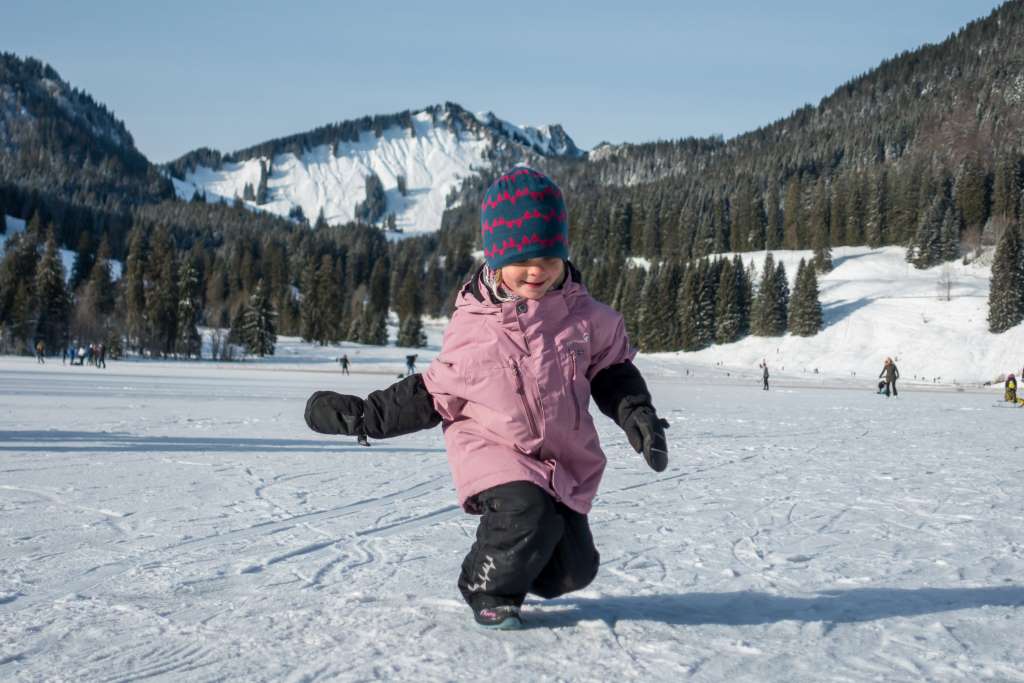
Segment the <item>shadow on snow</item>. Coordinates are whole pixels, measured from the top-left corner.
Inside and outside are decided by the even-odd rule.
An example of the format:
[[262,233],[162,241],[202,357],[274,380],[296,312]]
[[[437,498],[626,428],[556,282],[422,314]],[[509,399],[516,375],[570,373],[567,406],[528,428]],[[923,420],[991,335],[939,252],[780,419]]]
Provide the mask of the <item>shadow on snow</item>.
[[[266,452],[365,451],[364,447],[356,445],[353,437],[339,437],[333,440],[253,438],[180,437],[174,436],[139,436],[121,432],[107,432],[27,430],[23,431],[0,431],[0,451],[37,452],[221,452]],[[429,448],[400,448],[389,445],[383,449],[389,452],[425,453],[443,453],[445,449]]]
[[823,327],[828,327],[834,325],[850,315],[857,310],[872,303],[872,299],[864,297],[854,300],[843,300],[828,304],[823,305],[822,309],[823,319]]
[[986,607],[1024,607],[1024,586],[1009,585],[977,588],[922,588],[916,589],[870,588],[822,591],[813,597],[790,597],[757,592],[697,593],[666,595],[604,597],[597,599],[567,597],[546,601],[542,605],[557,608],[552,611],[536,612],[530,615],[530,624],[540,627],[568,627],[583,621],[603,620],[611,625],[620,620],[654,621],[672,625],[760,625],[785,621],[853,623]]

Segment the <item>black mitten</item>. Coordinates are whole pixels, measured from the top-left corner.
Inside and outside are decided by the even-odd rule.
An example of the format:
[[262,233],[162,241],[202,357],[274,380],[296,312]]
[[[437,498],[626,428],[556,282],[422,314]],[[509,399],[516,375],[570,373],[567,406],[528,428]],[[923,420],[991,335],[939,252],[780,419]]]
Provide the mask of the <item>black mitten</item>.
[[356,396],[344,395],[329,391],[318,391],[311,395],[307,402],[305,410],[305,420],[308,426],[314,431],[325,434],[366,435],[363,423],[364,409],[364,400]]
[[664,430],[670,426],[666,420],[658,417],[653,407],[649,405],[638,405],[622,420],[622,427],[626,434],[629,442],[636,452],[641,453],[649,466],[657,472],[663,471],[667,466],[668,459],[666,438]]

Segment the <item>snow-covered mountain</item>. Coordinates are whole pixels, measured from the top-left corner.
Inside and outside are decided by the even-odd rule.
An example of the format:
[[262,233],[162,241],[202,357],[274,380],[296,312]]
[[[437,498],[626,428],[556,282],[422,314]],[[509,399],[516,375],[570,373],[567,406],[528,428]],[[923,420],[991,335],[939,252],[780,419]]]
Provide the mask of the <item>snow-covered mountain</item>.
[[490,113],[474,114],[451,102],[413,112],[337,124],[307,133],[276,140],[224,156],[206,149],[191,153],[167,166],[179,197],[190,200],[198,190],[209,201],[242,201],[250,208],[289,217],[299,209],[312,224],[321,214],[330,225],[353,221],[361,205],[373,200],[374,175],[379,181],[378,210],[372,220],[384,224],[393,216],[395,229],[408,233],[437,231],[450,194],[466,178],[497,163],[505,164],[537,157],[578,157],[584,155],[560,125],[534,127],[514,125]]

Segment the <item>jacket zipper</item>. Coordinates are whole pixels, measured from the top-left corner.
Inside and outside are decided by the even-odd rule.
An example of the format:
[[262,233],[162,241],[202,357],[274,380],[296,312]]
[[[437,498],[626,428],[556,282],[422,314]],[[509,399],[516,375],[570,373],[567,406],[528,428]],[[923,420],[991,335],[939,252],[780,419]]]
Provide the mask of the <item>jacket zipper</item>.
[[530,427],[531,432],[534,437],[539,438],[539,432],[532,413],[529,407],[525,392],[525,389],[519,366],[513,358],[508,358],[509,367],[513,370],[516,381],[516,390],[519,396]]
[[576,392],[575,385],[577,370],[577,366],[576,357],[579,350],[573,349],[570,351],[571,375],[571,382],[569,387],[569,391],[572,396],[575,408],[574,430],[580,429],[581,411],[578,397]]

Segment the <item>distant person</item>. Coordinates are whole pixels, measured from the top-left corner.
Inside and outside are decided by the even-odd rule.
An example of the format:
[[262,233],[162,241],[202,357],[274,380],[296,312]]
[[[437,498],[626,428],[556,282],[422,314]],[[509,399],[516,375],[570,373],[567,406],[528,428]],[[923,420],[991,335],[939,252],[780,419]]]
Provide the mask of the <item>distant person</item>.
[[765,358],[759,366],[763,369],[762,375],[763,383],[763,390],[768,392],[769,388],[769,371],[766,360]]
[[77,357],[78,361],[77,365],[84,365],[86,358],[86,350],[84,346],[79,346],[77,352]]
[[343,354],[339,359],[339,363],[341,367],[343,374],[350,375],[349,368],[350,361],[348,360],[347,354]]
[[36,341],[35,350],[37,363],[45,363],[45,345],[44,341],[41,339]]
[[417,358],[417,354],[406,355],[406,376],[411,375],[416,373],[415,362]]
[[888,398],[890,394],[894,397],[898,395],[896,385],[896,381],[899,377],[899,372],[897,367],[891,357],[886,357],[883,368],[878,378],[884,378],[886,386],[884,392]]
[[105,344],[101,343],[97,345],[97,353],[96,368],[106,368],[105,361],[106,353],[106,349]]
[[71,357],[71,347],[66,344],[61,353],[62,365],[66,364],[69,357]]
[[1010,373],[1005,381],[1004,390],[1004,401],[1009,402],[1016,403],[1017,399],[1017,386],[1015,377],[1013,373]]

